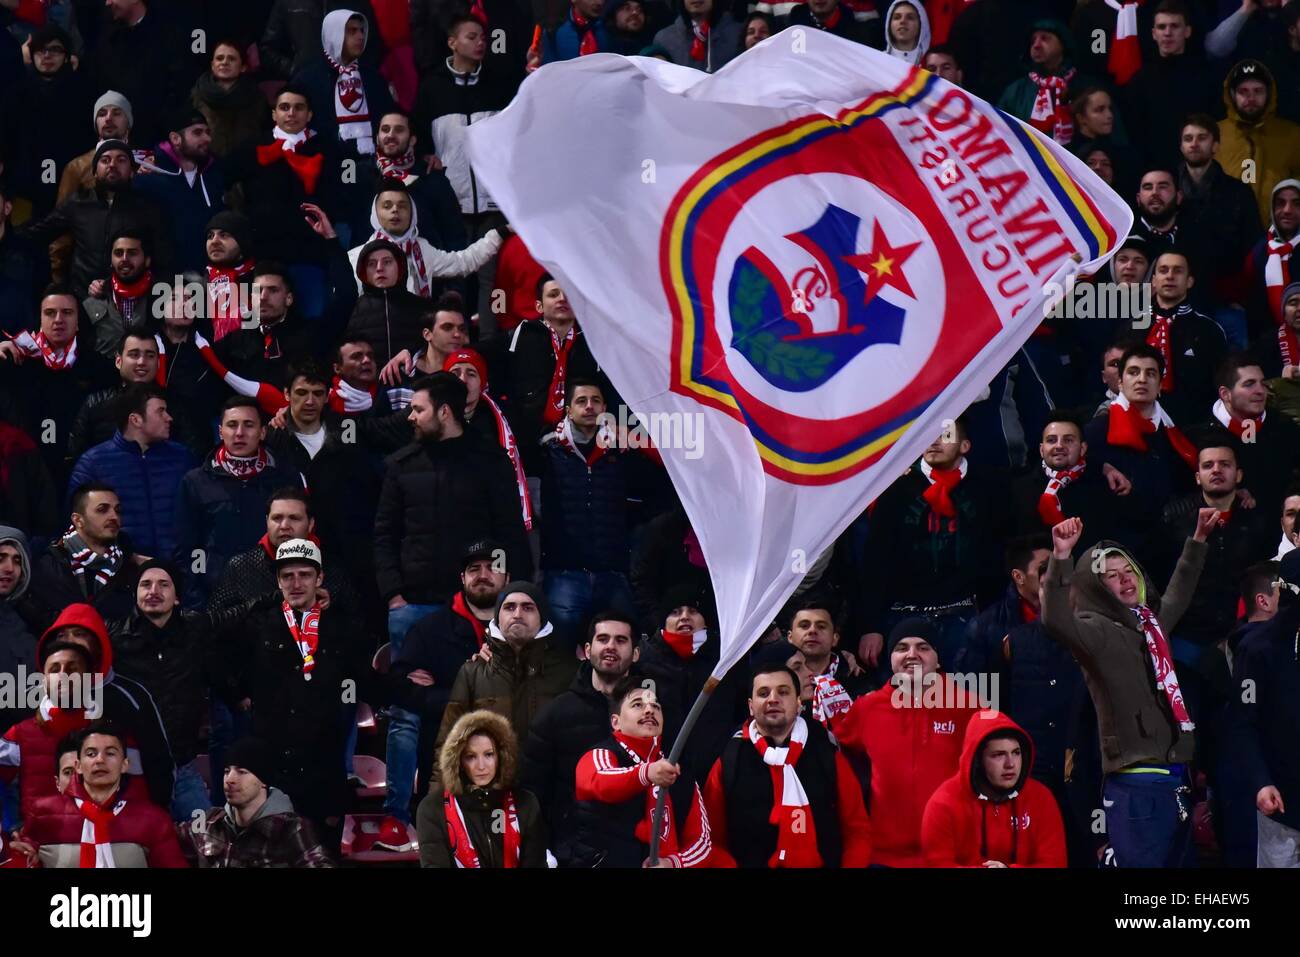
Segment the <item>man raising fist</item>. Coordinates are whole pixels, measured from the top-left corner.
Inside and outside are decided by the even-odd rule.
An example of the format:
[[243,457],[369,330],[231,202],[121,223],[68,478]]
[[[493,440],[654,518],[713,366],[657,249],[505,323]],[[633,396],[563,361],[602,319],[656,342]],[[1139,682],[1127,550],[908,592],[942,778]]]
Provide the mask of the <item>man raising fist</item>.
[[[1042,585],[1041,616],[1049,636],[1067,648],[1081,664],[1096,708],[1104,774],[1103,801],[1110,844],[1107,863],[1127,867],[1185,867],[1191,849],[1188,762],[1194,753],[1194,725],[1180,689],[1167,634],[1173,631],[1189,605],[1205,561],[1207,537],[1220,519],[1216,508],[1200,508],[1193,536],[1185,543],[1163,599],[1141,565],[1119,543],[1103,540],[1084,552],[1072,570],[1069,561],[1083,531],[1083,520],[1072,517],[1052,527],[1053,551]],[[1071,585],[1076,598],[1071,607]]]

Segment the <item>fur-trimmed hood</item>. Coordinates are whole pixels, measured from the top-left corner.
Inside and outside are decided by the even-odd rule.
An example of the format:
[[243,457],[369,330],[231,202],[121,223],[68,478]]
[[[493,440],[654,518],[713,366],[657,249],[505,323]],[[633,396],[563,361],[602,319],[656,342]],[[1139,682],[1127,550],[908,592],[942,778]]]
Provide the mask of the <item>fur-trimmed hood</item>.
[[443,787],[454,796],[463,796],[467,787],[460,770],[460,758],[470,738],[476,734],[485,734],[492,738],[496,745],[498,760],[498,773],[491,790],[507,789],[514,786],[518,764],[518,746],[516,737],[507,719],[491,711],[477,710],[462,715],[452,727],[439,754],[439,770]]

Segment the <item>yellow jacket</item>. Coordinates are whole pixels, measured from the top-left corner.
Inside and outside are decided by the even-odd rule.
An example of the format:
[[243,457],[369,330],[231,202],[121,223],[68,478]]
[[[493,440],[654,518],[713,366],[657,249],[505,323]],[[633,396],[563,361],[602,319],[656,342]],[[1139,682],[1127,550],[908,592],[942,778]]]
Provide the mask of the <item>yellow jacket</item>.
[[[1224,81],[1223,94],[1227,118],[1221,123],[1221,143],[1217,158],[1226,173],[1245,182],[1255,194],[1263,223],[1272,222],[1271,195],[1274,185],[1283,178],[1300,177],[1300,125],[1276,115],[1276,84],[1268,69],[1259,63],[1260,78],[1269,86],[1270,94],[1263,115],[1253,123],[1240,118],[1229,85],[1233,73]],[[1248,161],[1253,161],[1253,174],[1246,175]]]

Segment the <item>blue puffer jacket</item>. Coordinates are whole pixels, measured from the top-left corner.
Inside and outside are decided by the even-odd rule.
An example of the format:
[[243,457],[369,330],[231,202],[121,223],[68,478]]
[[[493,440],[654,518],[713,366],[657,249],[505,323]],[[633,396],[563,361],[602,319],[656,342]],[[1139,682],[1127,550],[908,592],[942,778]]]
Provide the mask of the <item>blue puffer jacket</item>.
[[956,657],[955,673],[981,672],[998,675],[997,699],[992,705],[1013,719],[1030,735],[1034,745],[1033,776],[1056,787],[1064,781],[1065,752],[1068,745],[1067,726],[1078,690],[1082,685],[1082,671],[1067,650],[1050,639],[1039,620],[1025,622],[1020,597],[1012,585],[1002,599],[984,610],[968,627],[966,648]]
[[542,480],[541,547],[543,569],[629,572],[630,554],[626,523],[627,497],[626,453],[593,446],[589,461],[573,443],[568,420],[564,419],[564,430],[550,433],[541,440],[545,464]]
[[175,504],[182,478],[196,464],[192,454],[183,444],[167,440],[142,451],[137,443],[126,440],[119,430],[110,439],[90,448],[79,458],[72,471],[68,489],[69,498],[76,488],[88,482],[103,482],[114,488],[118,495],[122,510],[122,531],[127,534],[135,551],[141,554],[161,558],[170,556],[176,547]]
[[183,603],[187,610],[202,606],[224,567],[231,558],[255,545],[266,532],[266,507],[271,493],[285,487],[303,487],[301,474],[273,463],[254,476],[244,480],[237,479],[216,464],[215,456],[210,456],[207,461],[184,476],[176,501],[177,548],[173,558],[179,568],[197,571],[195,550],[202,550],[202,573],[188,574]]

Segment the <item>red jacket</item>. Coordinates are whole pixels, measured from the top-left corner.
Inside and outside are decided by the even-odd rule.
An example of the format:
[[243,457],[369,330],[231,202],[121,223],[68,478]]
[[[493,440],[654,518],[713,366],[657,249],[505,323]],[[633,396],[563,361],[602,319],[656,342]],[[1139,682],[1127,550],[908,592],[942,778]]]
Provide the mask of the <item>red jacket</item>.
[[[120,790],[108,800],[115,805],[122,800],[123,806],[109,825],[110,842],[117,867],[184,868],[188,865],[179,844],[175,828],[169,814],[143,797],[128,795],[124,801]],[[36,803],[32,818],[24,825],[23,836],[37,847],[41,864],[45,867],[78,867],[85,819],[76,802],[89,800],[79,779],[74,779],[65,794],[41,799]]]
[[497,318],[500,332],[508,333],[524,321],[541,317],[535,306],[537,300],[536,285],[546,271],[534,260],[519,235],[512,235],[503,244],[498,255],[496,278],[496,287],[506,292],[506,311]]
[[921,849],[921,818],[927,802],[940,785],[956,771],[961,750],[962,735],[977,707],[897,707],[892,699],[897,689],[890,685],[859,698],[848,711],[832,720],[830,727],[843,750],[868,757],[871,766],[870,811],[873,847],[872,862],[891,867],[924,867]]
[[[922,826],[922,846],[927,867],[982,867],[985,861],[996,860],[1013,867],[1066,867],[1067,859],[1063,825],[1056,801],[1044,785],[1030,777],[1033,759],[1033,745],[1028,735],[1008,717],[997,712],[987,712],[967,725],[960,769],[939,788],[926,806]],[[991,800],[976,791],[976,775],[982,776],[982,770],[977,764],[980,748],[989,737],[1009,734],[1022,739],[1024,755],[1020,781],[1005,801]]]
[[[82,713],[61,714],[48,721],[42,718],[39,712],[10,728],[0,740],[0,779],[10,780],[16,772],[19,778],[20,812],[24,820],[30,816],[37,800],[57,794],[55,751],[64,735],[87,725],[89,721]],[[36,660],[41,662],[43,647],[59,629],[75,625],[88,629],[98,637],[104,662],[100,673],[107,673],[112,663],[112,650],[106,626],[100,614],[90,605],[78,603],[67,606],[36,644]]]

